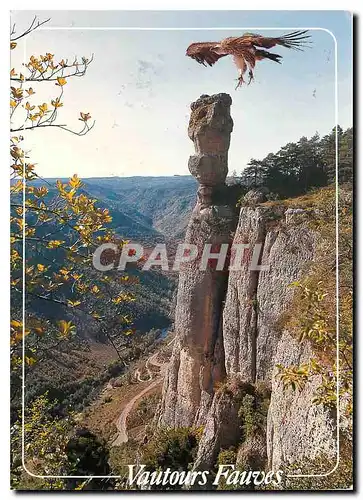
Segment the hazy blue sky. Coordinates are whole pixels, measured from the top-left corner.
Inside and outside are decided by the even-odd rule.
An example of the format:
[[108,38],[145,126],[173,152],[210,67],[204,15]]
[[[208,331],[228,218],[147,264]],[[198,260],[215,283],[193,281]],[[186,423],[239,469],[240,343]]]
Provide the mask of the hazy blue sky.
[[[269,61],[256,64],[255,83],[235,91],[237,71],[230,57],[223,58],[212,68],[206,68],[185,56],[186,47],[193,41],[219,40],[227,36],[237,36],[252,30],[274,36],[285,33],[284,28],[308,27],[329,29],[334,33],[338,44],[339,123],[345,128],[352,125],[352,92],[351,15],[346,11],[192,11],[168,12],[76,11],[29,12],[13,12],[12,17],[19,32],[28,25],[35,13],[42,19],[51,17],[48,27],[67,27],[71,28],[98,27],[104,30],[38,30],[26,38],[26,55],[51,52],[59,59],[94,55],[94,61],[85,77],[71,80],[65,87],[64,102],[59,121],[79,128],[78,111],[89,112],[96,120],[95,128],[86,136],[79,138],[58,130],[42,130],[26,133],[26,149],[31,149],[31,157],[41,175],[49,177],[69,176],[76,172],[81,177],[101,176],[160,175],[188,174],[187,163],[189,155],[193,153],[193,145],[187,136],[190,103],[202,94],[229,92],[233,101],[231,111],[234,122],[228,169],[240,172],[252,157],[261,158],[288,142],[298,140],[302,135],[325,134],[335,125],[334,91],[334,40],[328,32],[317,30],[311,31],[313,46],[302,53],[282,48],[273,50],[283,56],[282,66]],[[211,28],[207,30],[144,31],[136,30],[107,30],[116,27],[144,27]],[[38,104],[57,88],[50,84],[41,84],[47,86],[47,91],[35,87],[34,103]],[[12,67],[22,63],[22,43],[13,53]],[[272,31],[255,28],[277,28]]]

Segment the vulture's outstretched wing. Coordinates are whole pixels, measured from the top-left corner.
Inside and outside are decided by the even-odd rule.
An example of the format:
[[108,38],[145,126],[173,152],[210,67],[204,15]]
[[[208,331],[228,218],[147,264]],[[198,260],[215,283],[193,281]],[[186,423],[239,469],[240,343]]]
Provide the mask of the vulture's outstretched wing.
[[302,50],[302,48],[307,46],[310,35],[305,34],[309,31],[305,30],[303,31],[298,31],[292,32],[280,37],[274,38],[269,37],[265,37],[261,35],[248,33],[241,37],[239,43],[250,43],[254,46],[269,49],[277,45],[278,45],[297,50]]
[[228,54],[226,53],[218,53],[214,50],[219,46],[219,42],[201,42],[199,43],[193,43],[187,48],[186,55],[196,60],[197,62],[206,66],[206,62],[210,67],[217,62],[221,58]]

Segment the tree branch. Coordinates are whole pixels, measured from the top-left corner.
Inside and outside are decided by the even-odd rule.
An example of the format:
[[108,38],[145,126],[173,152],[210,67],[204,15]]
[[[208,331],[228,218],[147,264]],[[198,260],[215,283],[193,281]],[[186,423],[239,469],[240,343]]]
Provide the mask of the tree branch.
[[65,125],[55,124],[49,123],[45,123],[32,126],[23,127],[15,129],[10,129],[11,134],[12,133],[21,132],[19,131],[33,130],[39,128],[54,127],[59,128],[63,130],[78,136],[83,136],[87,134],[94,126],[95,124],[95,120],[91,126],[87,126],[86,122],[84,127],[80,132],[76,132],[70,129]]
[[[29,28],[20,35],[16,37],[10,38],[10,41],[13,42],[22,38],[38,28],[51,20],[49,18],[44,21],[40,22],[38,21],[36,25],[35,26],[36,19],[37,21],[37,16],[35,16]],[[11,35],[15,34],[15,23],[12,28]]]
[[66,67],[71,68],[76,66],[76,70],[72,73],[66,74],[61,73],[61,77],[66,78],[70,78],[75,76],[80,77],[84,76],[86,72],[88,67],[93,60],[94,56],[93,53],[89,60],[82,60],[81,65],[85,67],[83,69],[79,69],[79,63],[70,65],[67,65],[55,70],[51,71],[48,76],[44,76],[48,69],[47,67],[39,76],[35,76],[36,72],[35,70],[28,79],[26,76],[24,80],[20,79],[22,78],[12,77],[10,79],[11,81],[20,82],[34,82],[53,81],[57,81],[58,76],[54,76],[63,71]]

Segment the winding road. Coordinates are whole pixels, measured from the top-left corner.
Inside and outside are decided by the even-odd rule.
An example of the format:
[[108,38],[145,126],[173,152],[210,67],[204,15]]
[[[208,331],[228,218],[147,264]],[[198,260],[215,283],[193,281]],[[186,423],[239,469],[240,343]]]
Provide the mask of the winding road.
[[[127,424],[127,418],[136,403],[141,399],[149,392],[161,383],[164,377],[169,362],[160,362],[156,360],[160,352],[157,352],[148,358],[145,364],[148,373],[149,379],[145,380],[141,379],[140,373],[140,369],[135,369],[135,378],[140,382],[150,382],[150,384],[134,396],[124,407],[120,415],[115,422],[118,433],[115,439],[110,446],[118,446],[128,441]],[[154,376],[149,366],[154,366],[160,369],[158,375],[154,380]],[[176,337],[174,337],[167,345],[168,348],[174,341]]]

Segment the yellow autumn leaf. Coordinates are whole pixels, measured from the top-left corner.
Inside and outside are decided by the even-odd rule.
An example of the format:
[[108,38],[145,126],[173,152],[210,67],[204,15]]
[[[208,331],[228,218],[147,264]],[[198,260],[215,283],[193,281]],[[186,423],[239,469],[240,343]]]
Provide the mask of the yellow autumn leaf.
[[23,338],[23,333],[25,334],[24,335],[28,335],[30,333],[30,329],[24,328],[24,333],[23,330],[23,324],[21,321],[13,320],[11,322],[11,339],[10,341],[11,345],[17,344]]
[[78,491],[83,490],[84,487],[87,483],[87,481],[83,481],[83,482],[79,484],[79,485],[74,488],[74,491]]
[[59,83],[56,83],[56,85],[63,86],[67,83],[66,79],[63,77],[57,77],[57,82]]
[[44,272],[46,268],[45,267],[43,264],[37,264],[37,268],[39,272]]
[[10,100],[10,106],[14,108],[14,106],[15,108],[17,104],[15,100],[11,99]]
[[[44,186],[42,186],[38,188],[36,187],[34,187],[34,195],[39,198],[42,197],[46,196],[48,193],[48,189]],[[30,167],[30,165],[27,166]]]
[[24,153],[22,149],[16,146],[13,146],[11,149],[11,156],[16,159],[22,158],[24,157]]
[[33,237],[35,234],[35,230],[36,232],[35,228],[27,228],[25,232],[25,237]]
[[40,116],[37,112],[36,114],[29,114],[29,119],[32,121],[36,121]]
[[[18,180],[11,188],[11,192],[13,193],[17,193],[23,190],[23,182],[20,180]],[[18,213],[17,211],[18,215],[22,215],[22,213]]]
[[44,116],[44,113],[45,115],[48,111],[48,108],[47,103],[43,103],[42,105],[38,105],[39,110],[40,110],[39,112],[40,116]]
[[56,182],[56,186],[58,190],[62,195],[65,191],[66,184],[64,184],[58,179]]
[[78,174],[74,174],[71,179],[70,179],[68,183],[72,188],[76,188],[81,187],[82,184],[80,180],[77,175]]
[[48,242],[47,247],[48,248],[57,248],[64,243],[64,241],[58,240],[52,240]]
[[26,364],[28,364],[30,366],[34,364],[35,362],[36,364],[36,360],[32,357],[25,356],[25,360]]
[[17,74],[14,68],[12,68],[10,72],[10,76],[13,77],[15,77]]
[[35,91],[31,88],[27,89],[26,90],[27,94],[30,95],[34,95],[35,93]]
[[58,323],[58,329],[62,337],[68,337],[75,329],[76,328],[75,325],[72,325],[71,321],[68,322],[64,320],[60,320]]
[[31,111],[35,108],[35,106],[31,106],[29,102],[26,102],[25,106],[24,106],[26,110]]
[[59,98],[55,98],[57,99],[51,101],[52,106],[54,106],[56,108],[62,107],[63,105],[63,103],[61,103]]
[[16,48],[17,44],[16,42],[11,42],[10,45],[10,49],[12,50]]
[[75,307],[81,304],[81,301],[73,301],[68,299],[67,301],[70,307]]
[[97,285],[95,285],[91,288],[91,292],[95,294],[98,294],[100,290],[99,289]]
[[22,322],[21,322],[17,320],[11,320],[10,324],[12,328],[17,329],[22,327]]
[[23,90],[21,88],[11,87],[11,92],[12,94],[15,99],[21,99],[23,95]]
[[[27,163],[25,164],[26,170],[29,174],[30,173],[35,170],[35,165],[33,164],[29,164]],[[33,193],[34,192],[34,188],[30,187],[27,187],[29,193]]]
[[14,221],[17,225],[18,226],[20,231],[22,231],[24,227],[24,222],[23,218],[16,218],[18,219],[14,219]]

